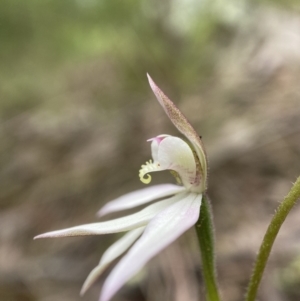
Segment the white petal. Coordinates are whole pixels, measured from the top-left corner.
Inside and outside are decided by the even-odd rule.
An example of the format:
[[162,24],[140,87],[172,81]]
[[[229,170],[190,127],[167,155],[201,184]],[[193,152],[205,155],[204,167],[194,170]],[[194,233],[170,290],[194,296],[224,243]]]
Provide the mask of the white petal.
[[[158,135],[159,142],[156,139],[152,141],[152,146],[155,145],[155,156],[152,158],[156,158],[152,164],[152,160],[141,166],[139,173],[140,180],[146,184],[150,183],[151,179],[149,173],[166,170],[172,170],[176,171],[179,175],[182,182],[186,189],[193,191],[198,191],[199,182],[199,178],[197,175],[197,166],[193,152],[190,146],[186,142],[179,138],[171,136],[164,137],[160,140]],[[153,150],[152,153],[153,156]]]
[[160,185],[152,186],[126,194],[108,203],[98,212],[98,216],[103,216],[109,213],[128,209],[136,207],[150,202],[156,199],[165,197],[171,195],[176,194],[185,190],[185,188],[181,186],[170,184],[162,184]]
[[83,295],[91,286],[97,279],[105,270],[112,261],[113,261],[126,251],[142,233],[146,227],[142,227],[131,231],[127,233],[108,248],[104,253],[101,259],[99,264],[91,271],[83,285],[80,294]]
[[109,301],[114,294],[119,290],[121,286],[142,268],[150,259],[180,236],[184,232],[195,224],[198,220],[202,197],[200,194],[191,193],[181,200],[162,211],[148,224],[142,236],[116,266],[106,280],[103,287],[100,299],[100,301]]
[[113,233],[121,232],[131,230],[145,225],[158,213],[175,202],[182,198],[182,196],[187,194],[183,192],[165,200],[160,201],[150,205],[142,210],[136,213],[119,218],[103,222],[83,225],[78,226],[61,230],[49,232],[36,236],[34,239],[50,237],[83,236],[84,235],[95,235]]
[[160,143],[158,151],[158,161],[160,164],[162,170],[167,169],[175,170],[180,176],[183,183],[185,187],[189,189],[195,182],[196,178],[196,164],[193,153],[190,147],[186,142],[181,139],[177,137],[170,136],[166,138]]

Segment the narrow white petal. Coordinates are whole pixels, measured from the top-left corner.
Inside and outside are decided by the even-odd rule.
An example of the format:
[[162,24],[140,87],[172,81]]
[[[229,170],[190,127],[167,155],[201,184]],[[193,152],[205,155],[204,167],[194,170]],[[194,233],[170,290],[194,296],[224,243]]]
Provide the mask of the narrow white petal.
[[119,218],[103,222],[83,225],[78,226],[61,230],[54,231],[45,233],[37,236],[34,239],[50,237],[83,236],[84,235],[97,235],[104,234],[121,232],[131,230],[140,227],[144,226],[158,213],[175,202],[182,198],[182,196],[187,194],[183,192],[165,200],[160,201],[150,205],[142,210],[136,213]]
[[100,301],[109,301],[114,294],[119,290],[121,286],[142,268],[150,259],[180,236],[184,232],[195,224],[198,220],[202,197],[200,194],[190,193],[190,194],[158,214],[156,216],[147,226],[142,236],[116,266],[106,280],[104,284],[100,298]]
[[122,196],[104,205],[102,209],[98,212],[97,216],[103,216],[109,213],[128,209],[136,207],[150,202],[156,199],[166,197],[171,195],[176,194],[185,190],[185,188],[181,186],[170,184],[160,184],[162,185],[157,185],[149,187],[129,193]]
[[126,251],[142,233],[146,227],[142,227],[131,231],[127,233],[108,248],[104,253],[101,259],[99,264],[91,271],[83,285],[80,294],[83,295],[91,286],[97,279],[105,270],[112,261],[113,261]]

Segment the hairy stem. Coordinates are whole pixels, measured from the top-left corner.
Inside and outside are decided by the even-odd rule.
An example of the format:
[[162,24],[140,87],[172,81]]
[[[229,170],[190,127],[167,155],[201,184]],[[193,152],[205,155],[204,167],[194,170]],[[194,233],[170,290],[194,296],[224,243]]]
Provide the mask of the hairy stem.
[[255,301],[258,289],[264,270],[272,248],[274,242],[280,229],[288,214],[295,204],[300,197],[300,176],[293,186],[288,194],[284,199],[277,209],[263,239],[259,252],[257,256],[254,268],[249,284],[245,298],[245,301]]
[[202,202],[199,219],[195,226],[200,247],[201,253],[202,262],[202,266],[204,281],[206,289],[206,297],[207,301],[220,301],[220,296],[218,290],[215,263],[214,240],[214,228],[212,218],[211,208],[209,200],[206,194],[205,196],[204,194]]

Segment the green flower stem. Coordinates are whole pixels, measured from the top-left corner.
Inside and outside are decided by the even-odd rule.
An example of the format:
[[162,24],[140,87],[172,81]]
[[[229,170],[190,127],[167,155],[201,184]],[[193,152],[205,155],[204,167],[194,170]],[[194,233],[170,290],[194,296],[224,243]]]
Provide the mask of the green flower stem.
[[255,301],[259,285],[273,244],[279,231],[281,226],[285,220],[288,214],[295,204],[300,197],[300,176],[293,186],[288,194],[279,206],[268,228],[261,245],[256,261],[246,294],[245,301]]
[[214,230],[212,218],[211,208],[208,197],[204,194],[202,202],[199,219],[195,226],[200,247],[202,260],[202,266],[204,281],[206,288],[206,297],[207,301],[220,301],[220,298],[218,290],[216,272],[215,264],[214,241]]

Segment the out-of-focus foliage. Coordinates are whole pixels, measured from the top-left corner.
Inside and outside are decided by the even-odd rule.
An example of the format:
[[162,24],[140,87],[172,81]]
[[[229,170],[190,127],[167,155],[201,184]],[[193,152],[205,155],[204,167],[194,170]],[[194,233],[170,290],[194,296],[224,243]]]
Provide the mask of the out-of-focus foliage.
[[96,58],[105,57],[114,64],[120,73],[125,74],[125,79],[121,84],[135,91],[144,91],[146,85],[139,75],[159,68],[162,77],[167,74],[172,76],[171,82],[175,80],[182,83],[184,88],[189,89],[192,83],[189,78],[197,78],[201,76],[204,81],[211,72],[216,49],[211,39],[220,35],[231,35],[231,29],[225,29],[220,33],[218,21],[210,11],[205,9],[205,3],[199,4],[195,1],[188,1],[184,5],[177,1],[92,1],[34,1],[2,0],[1,5],[0,17],[2,25],[0,29],[1,42],[0,57],[2,101],[2,115],[7,116],[3,111],[13,114],[40,103],[42,95],[45,89],[51,96],[51,90],[61,83],[61,77],[54,79],[68,66]]
[[295,10],[299,12],[300,8],[299,2],[296,0],[264,0],[262,1],[255,1],[259,4],[264,3],[269,5],[273,5],[283,9],[286,9]]
[[[150,152],[146,139],[162,133],[176,134],[149,89],[145,75],[148,71],[162,89],[177,103],[202,136],[207,148],[210,161],[209,193],[212,199],[216,222],[217,250],[222,291],[226,300],[241,300],[257,249],[271,215],[299,172],[300,140],[300,94],[299,87],[300,65],[300,22],[298,0],[239,1],[235,0],[150,0],[0,0],[0,300],[79,300],[80,286],[89,271],[96,265],[103,250],[114,240],[114,236],[31,242],[33,236],[46,231],[96,221],[95,213],[103,203],[126,192],[143,187],[138,178],[139,166],[149,158]],[[192,231],[157,258],[126,288],[121,291],[115,300],[199,300],[199,295],[203,295],[198,252]],[[273,257],[260,292],[260,300],[294,301],[299,297],[299,275],[291,268],[299,255],[299,209],[290,215],[274,250]],[[97,300],[100,285],[96,285],[82,300]],[[154,177],[154,183],[173,180],[169,174]],[[293,272],[292,281],[286,276]]]

